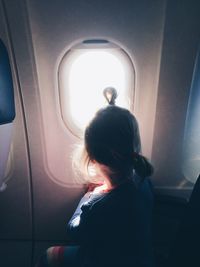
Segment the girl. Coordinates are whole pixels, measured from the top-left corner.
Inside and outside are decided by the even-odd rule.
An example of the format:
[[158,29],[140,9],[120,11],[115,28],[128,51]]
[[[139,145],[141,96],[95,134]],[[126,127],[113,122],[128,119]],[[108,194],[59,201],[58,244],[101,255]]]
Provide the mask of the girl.
[[98,111],[93,119],[87,127],[85,131],[84,140],[84,151],[82,155],[82,161],[80,165],[87,168],[91,165],[95,168],[97,174],[103,182],[103,186],[97,187],[91,192],[89,192],[83,197],[69,223],[67,229],[69,237],[76,246],[66,247],[67,248],[59,247],[50,248],[47,252],[47,258],[50,259],[51,266],[112,267],[149,267],[153,266],[152,259],[151,236],[151,227],[153,200],[151,188],[149,181],[146,177],[150,176],[153,172],[152,166],[141,153],[141,146],[138,125],[135,117],[126,109],[115,106],[112,97],[109,106]]

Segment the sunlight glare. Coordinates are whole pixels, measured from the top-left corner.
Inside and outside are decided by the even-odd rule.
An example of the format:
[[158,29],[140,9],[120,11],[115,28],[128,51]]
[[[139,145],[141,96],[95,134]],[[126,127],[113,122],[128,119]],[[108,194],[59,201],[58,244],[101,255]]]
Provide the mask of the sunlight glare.
[[106,105],[107,105],[106,101],[103,95],[103,90],[107,87],[114,87],[118,93],[118,97],[115,103],[120,106],[126,106],[126,101],[124,95],[124,91],[126,87],[125,74],[124,66],[120,60],[114,55],[110,52],[97,50],[93,51],[84,52],[77,57],[72,64],[69,73],[69,109],[71,113],[72,119],[77,126],[81,129],[85,127],[98,109]]

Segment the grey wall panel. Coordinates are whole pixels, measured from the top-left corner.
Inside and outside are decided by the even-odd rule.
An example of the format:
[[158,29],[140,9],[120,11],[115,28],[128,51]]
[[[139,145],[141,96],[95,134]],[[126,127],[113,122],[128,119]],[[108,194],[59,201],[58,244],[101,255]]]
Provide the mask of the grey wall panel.
[[[27,168],[27,160],[24,149],[25,149],[24,145],[23,140],[19,140],[23,137],[22,129],[23,131],[23,127],[16,118],[15,127],[13,135],[13,139],[11,161],[11,169],[7,177],[7,188],[4,192],[0,193],[0,211],[1,215],[0,228],[0,239],[30,239],[32,236],[31,205],[30,198],[30,190],[28,178],[29,178],[29,174]],[[17,135],[19,135],[17,139]]]
[[15,95],[16,113],[16,117],[14,121],[13,129],[12,142],[8,167],[5,177],[7,184],[7,189],[3,192],[0,193],[0,212],[1,216],[0,225],[0,239],[30,239],[32,235],[31,207],[29,167],[27,154],[26,139],[20,97],[15,65],[12,50],[12,45],[10,42],[8,27],[4,10],[1,1],[0,10],[1,14],[0,19],[0,37],[2,38],[8,49],[13,75]]
[[[165,1],[91,1],[63,1],[47,3],[47,1],[27,1],[29,13],[31,30],[33,34],[33,46],[35,54],[40,94],[44,124],[44,132],[48,159],[51,163],[48,167],[54,176],[60,176],[59,180],[63,180],[64,165],[58,155],[65,153],[64,148],[68,146],[72,138],[67,131],[62,129],[62,124],[59,120],[60,118],[58,98],[57,72],[58,65],[63,55],[75,42],[90,38],[105,38],[115,41],[125,49],[132,59],[136,69],[136,93],[135,112],[140,122],[141,133],[143,142],[143,151],[147,156],[151,156],[151,148],[153,135],[155,106],[157,93],[157,84],[158,80],[161,48],[165,14]],[[54,136],[58,136],[59,134],[62,139],[62,145],[53,141]],[[61,164],[59,170],[55,167]],[[148,130],[148,137],[146,133]]]
[[26,242],[8,241],[0,242],[0,266],[3,267],[12,267],[16,266],[23,267],[31,267],[31,242]]
[[[187,187],[192,187],[193,185],[188,183],[184,178],[181,167],[182,163],[182,154],[184,130],[189,96],[196,54],[199,43],[200,31],[200,22],[199,17],[200,3],[196,2],[181,1],[169,1],[167,8],[162,57],[160,73],[159,89],[156,118],[154,142],[153,159],[156,168],[156,173],[154,182],[160,187],[168,188],[174,190],[176,187],[180,189]],[[179,193],[184,192],[182,189]]]
[[[78,141],[75,137],[70,134],[64,127],[61,120],[58,104],[58,96],[57,73],[58,65],[63,55],[75,41],[87,38],[102,37],[117,41],[129,54],[136,66],[136,85],[137,95],[135,111],[140,121],[141,130],[144,146],[144,150],[147,155],[151,155],[151,147],[153,135],[155,107],[157,94],[157,90],[165,8],[165,1],[121,1],[60,1],[56,2],[50,1],[22,1],[6,1],[11,32],[14,43],[14,48],[25,108],[30,149],[31,166],[33,182],[34,212],[34,235],[36,240],[63,240],[67,239],[65,232],[66,224],[84,190],[73,183],[73,174],[71,166],[71,158],[72,145]],[[147,137],[145,127],[149,129]]]
[[[34,213],[36,218],[33,231],[36,233],[35,238],[40,239],[66,239],[65,232],[66,226],[66,222],[71,215],[76,205],[82,191],[82,188],[76,188],[67,190],[52,182],[47,175],[43,161],[43,152],[42,125],[40,109],[40,99],[38,98],[37,83],[37,76],[34,67],[34,60],[31,48],[31,42],[28,30],[27,17],[26,10],[22,2],[15,3],[7,1],[6,4],[10,26],[13,43],[17,66],[19,74],[19,79],[22,90],[22,96],[25,108],[25,116],[28,123],[28,133],[30,149],[30,155],[32,166],[32,174],[34,178],[34,190],[33,194],[34,200],[33,204],[35,208]],[[27,223],[27,227],[31,227],[31,222]],[[25,187],[24,189],[29,193],[29,190]],[[23,161],[22,166],[25,166],[25,161]]]

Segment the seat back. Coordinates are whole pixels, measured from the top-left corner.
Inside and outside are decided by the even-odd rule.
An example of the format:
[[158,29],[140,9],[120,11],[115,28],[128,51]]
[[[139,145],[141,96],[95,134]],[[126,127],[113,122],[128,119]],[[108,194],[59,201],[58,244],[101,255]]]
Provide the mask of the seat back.
[[0,191],[3,191],[6,187],[5,181],[5,176],[6,170],[10,149],[11,140],[13,124],[13,121],[15,117],[15,111],[14,96],[13,83],[10,65],[7,50],[2,40],[0,40]]
[[169,266],[180,267],[178,266],[184,267],[189,266],[193,267],[200,266],[200,254],[199,256],[200,250],[200,175],[199,175],[189,200],[185,215],[179,229],[172,251],[170,258]]

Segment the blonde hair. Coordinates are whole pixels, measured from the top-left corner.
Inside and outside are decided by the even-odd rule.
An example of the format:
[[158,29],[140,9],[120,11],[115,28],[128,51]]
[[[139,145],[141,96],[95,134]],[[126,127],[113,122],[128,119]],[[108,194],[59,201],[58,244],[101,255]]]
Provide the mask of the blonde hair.
[[84,143],[83,142],[76,145],[75,146],[73,150],[72,161],[72,167],[75,174],[75,181],[80,184],[85,184],[92,183],[97,184],[103,181],[101,180],[103,179],[92,174],[93,170],[91,165],[91,159],[90,159],[85,147]]

